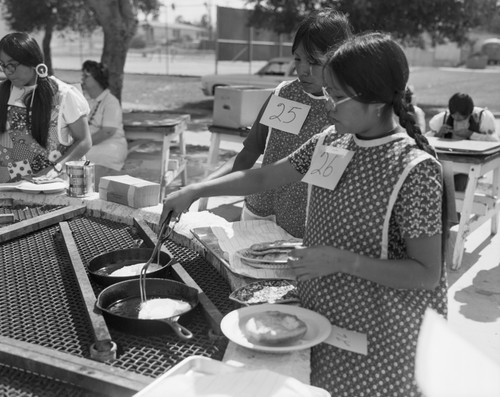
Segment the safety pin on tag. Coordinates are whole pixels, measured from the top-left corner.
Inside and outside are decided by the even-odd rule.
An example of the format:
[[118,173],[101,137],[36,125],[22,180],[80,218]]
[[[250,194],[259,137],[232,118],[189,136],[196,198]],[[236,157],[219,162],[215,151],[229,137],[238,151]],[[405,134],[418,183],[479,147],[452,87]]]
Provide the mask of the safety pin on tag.
[[348,150],[342,148],[330,146],[325,146],[325,152],[337,156],[341,157],[345,157],[349,152]]

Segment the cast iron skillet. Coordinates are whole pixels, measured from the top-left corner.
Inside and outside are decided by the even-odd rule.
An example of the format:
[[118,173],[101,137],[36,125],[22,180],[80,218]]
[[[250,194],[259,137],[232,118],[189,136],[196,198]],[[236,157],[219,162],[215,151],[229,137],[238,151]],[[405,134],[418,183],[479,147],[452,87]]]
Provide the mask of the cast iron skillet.
[[[153,252],[153,248],[132,248],[113,251],[98,255],[91,259],[87,268],[90,276],[93,280],[101,285],[108,286],[118,282],[134,279],[139,279],[139,275],[127,276],[110,276],[112,272],[121,268],[124,266],[147,262]],[[146,277],[153,278],[167,278],[170,274],[169,269],[171,264],[175,263],[175,259],[164,251],[160,251],[159,258],[159,264],[162,268],[152,272],[148,272]],[[157,258],[154,258],[153,263],[157,263]]]
[[190,310],[173,317],[161,319],[139,319],[138,314],[141,301],[139,279],[123,281],[107,287],[98,295],[96,307],[101,310],[109,325],[120,331],[144,335],[155,335],[163,333],[171,329],[182,339],[187,340],[192,338],[193,334],[177,321],[180,320],[184,322],[188,321],[198,303],[198,290],[176,281],[156,278],[146,278],[147,299],[167,298],[185,301],[191,306]]
[[136,248],[124,249],[110,252],[96,256],[90,261],[87,269],[91,278],[98,283],[102,285],[111,285],[118,282],[134,279],[140,279],[140,274],[129,276],[111,276],[110,274],[119,269],[125,266],[148,262],[152,255],[154,255],[152,262],[160,264],[161,268],[153,272],[147,272],[146,277],[152,278],[167,277],[166,269],[174,263],[172,255],[163,252],[159,249],[168,238],[173,229],[170,229],[170,233],[165,233],[169,227],[170,221],[174,211],[170,211],[161,226],[156,245],[154,249],[146,248]]

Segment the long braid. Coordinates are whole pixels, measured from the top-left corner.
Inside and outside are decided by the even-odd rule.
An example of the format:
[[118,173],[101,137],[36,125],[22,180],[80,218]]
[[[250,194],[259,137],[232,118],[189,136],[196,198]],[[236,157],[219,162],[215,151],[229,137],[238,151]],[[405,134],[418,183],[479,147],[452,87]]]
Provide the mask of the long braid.
[[416,142],[418,147],[430,154],[435,158],[437,158],[437,154],[434,148],[429,143],[427,139],[423,134],[416,122],[415,117],[410,107],[411,105],[404,99],[406,92],[404,91],[399,91],[394,95],[393,106],[394,112],[399,118],[399,123]]
[[[414,116],[410,109],[410,105],[405,99],[405,92],[401,91],[396,93],[394,97],[393,106],[394,113],[399,117],[399,122],[402,127],[405,128],[409,136],[413,138],[419,148],[430,154],[437,159],[437,154],[434,148],[429,143],[426,137],[422,134]],[[446,246],[449,235],[450,226],[448,222],[448,197],[444,179],[443,180],[442,215],[442,247],[441,247],[443,259],[444,260],[446,253]]]

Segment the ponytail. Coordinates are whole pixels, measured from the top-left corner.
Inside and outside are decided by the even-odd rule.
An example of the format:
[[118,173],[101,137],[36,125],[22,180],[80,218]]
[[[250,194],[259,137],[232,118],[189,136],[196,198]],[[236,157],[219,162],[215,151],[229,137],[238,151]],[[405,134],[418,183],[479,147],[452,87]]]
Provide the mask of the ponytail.
[[[42,147],[46,148],[48,140],[52,109],[55,96],[58,90],[57,83],[48,77],[38,77],[35,90],[25,98],[25,104],[27,111],[28,118],[27,121],[33,137]],[[31,103],[33,103],[32,109],[31,107]]]

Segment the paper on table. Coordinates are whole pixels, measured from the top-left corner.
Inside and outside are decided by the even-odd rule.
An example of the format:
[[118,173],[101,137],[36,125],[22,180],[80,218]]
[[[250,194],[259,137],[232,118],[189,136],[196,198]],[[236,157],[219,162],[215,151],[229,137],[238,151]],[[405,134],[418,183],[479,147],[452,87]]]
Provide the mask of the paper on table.
[[191,211],[181,215],[179,221],[175,227],[175,232],[184,236],[188,238],[193,238],[193,234],[191,230],[199,227],[216,226],[227,227],[230,223],[225,219],[208,211]]
[[296,379],[263,369],[257,370],[243,370],[231,373],[204,375],[192,371],[182,375],[176,375],[166,378],[153,389],[148,392],[144,397],[162,397],[167,395],[171,397],[201,396],[206,397],[253,397],[257,396],[276,397],[329,397],[330,393],[323,389],[305,384]]
[[468,397],[472,396],[479,397],[495,397],[499,395],[500,387],[500,364],[495,362],[478,350],[468,342],[450,329],[445,320],[431,309],[427,309],[421,328],[417,346],[416,363],[415,371],[417,383],[426,397]]
[[234,254],[236,251],[247,248],[253,244],[257,243],[291,239],[294,237],[288,233],[274,222],[265,220],[253,220],[251,221],[243,221],[231,223],[225,227],[212,227],[213,232],[217,238],[220,248],[226,253],[230,268],[235,273],[252,278],[263,279],[295,279],[294,273],[286,267],[282,269],[267,269],[255,268],[242,262],[240,258]]
[[431,136],[426,136],[430,144],[437,149],[440,149],[451,153],[455,152],[458,154],[479,154],[492,153],[500,150],[500,142],[483,141],[461,140],[454,140],[450,139],[438,138]]

